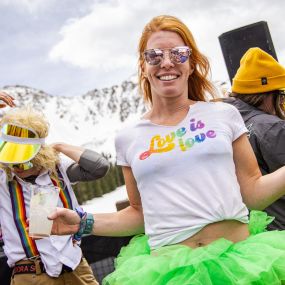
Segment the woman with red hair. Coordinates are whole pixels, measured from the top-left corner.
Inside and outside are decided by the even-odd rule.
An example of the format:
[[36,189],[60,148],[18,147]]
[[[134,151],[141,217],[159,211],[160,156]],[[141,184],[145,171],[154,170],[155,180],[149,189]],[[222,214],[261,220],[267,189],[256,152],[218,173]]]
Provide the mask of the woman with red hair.
[[[207,98],[214,95],[214,88],[208,79],[209,63],[198,49],[191,33],[184,23],[172,16],[158,16],[151,20],[144,29],[139,44],[139,84],[145,100],[149,105],[149,110],[140,120],[131,123],[116,136],[117,163],[122,166],[130,202],[129,207],[116,213],[104,214],[94,214],[93,234],[119,236],[141,234],[135,237],[126,248],[123,248],[116,262],[116,271],[104,279],[104,284],[153,284],[183,284],[280,284],[285,281],[285,232],[265,232],[265,226],[273,220],[262,211],[252,211],[249,219],[247,208],[261,210],[285,193],[285,166],[268,176],[262,176],[247,137],[247,130],[237,109],[228,104],[220,102],[207,102]],[[80,232],[85,229],[84,221],[74,212],[60,208],[56,213],[49,218],[54,219],[53,233],[60,234]]]

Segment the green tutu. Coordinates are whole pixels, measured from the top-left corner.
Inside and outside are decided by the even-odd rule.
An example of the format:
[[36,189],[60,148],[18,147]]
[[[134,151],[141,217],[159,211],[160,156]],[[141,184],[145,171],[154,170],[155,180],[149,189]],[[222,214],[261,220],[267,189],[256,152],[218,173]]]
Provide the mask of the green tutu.
[[249,227],[251,235],[246,240],[236,243],[230,241],[225,239],[219,239],[207,246],[195,249],[182,245],[173,245],[167,246],[157,249],[150,255],[150,249],[148,245],[148,238],[144,235],[134,237],[130,242],[130,244],[122,249],[115,263],[116,270],[105,278],[103,282],[104,285],[186,285],[247,285],[251,284],[260,285],[270,285],[285,284],[285,231],[266,231],[265,227],[274,219],[267,216],[266,213],[258,211],[252,211],[250,217]]

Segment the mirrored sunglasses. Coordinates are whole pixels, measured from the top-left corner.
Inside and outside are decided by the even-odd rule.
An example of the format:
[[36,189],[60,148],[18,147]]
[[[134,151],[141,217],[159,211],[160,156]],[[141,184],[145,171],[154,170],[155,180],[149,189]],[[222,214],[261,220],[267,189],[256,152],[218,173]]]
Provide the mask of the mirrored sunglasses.
[[176,47],[169,49],[151,49],[144,51],[144,58],[148,64],[153,65],[157,65],[161,63],[165,57],[165,53],[168,52],[168,55],[172,63],[176,64],[180,64],[186,62],[188,59],[190,55],[192,50],[187,46],[179,46],[181,47]]
[[15,168],[21,169],[24,170],[28,170],[32,168],[33,167],[33,163],[29,161],[29,162],[18,164],[8,164],[8,167],[12,169]]

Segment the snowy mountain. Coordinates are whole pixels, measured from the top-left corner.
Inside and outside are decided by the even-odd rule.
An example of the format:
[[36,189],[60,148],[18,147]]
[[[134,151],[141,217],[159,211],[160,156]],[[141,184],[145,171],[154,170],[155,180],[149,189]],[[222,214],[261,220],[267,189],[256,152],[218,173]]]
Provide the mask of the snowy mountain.
[[[5,91],[15,97],[17,106],[21,106],[30,104],[35,108],[44,112],[50,123],[50,133],[47,142],[50,143],[58,141],[63,141],[78,145],[83,145],[99,152],[110,153],[114,158],[114,136],[117,130],[119,130],[124,122],[137,118],[146,111],[144,105],[142,97],[138,95],[137,84],[133,79],[123,82],[120,86],[116,85],[109,88],[105,88],[101,90],[95,89],[83,95],[74,97],[63,97],[51,95],[37,89],[24,86],[6,86],[1,90]],[[0,110],[0,114],[6,111],[9,107]]]

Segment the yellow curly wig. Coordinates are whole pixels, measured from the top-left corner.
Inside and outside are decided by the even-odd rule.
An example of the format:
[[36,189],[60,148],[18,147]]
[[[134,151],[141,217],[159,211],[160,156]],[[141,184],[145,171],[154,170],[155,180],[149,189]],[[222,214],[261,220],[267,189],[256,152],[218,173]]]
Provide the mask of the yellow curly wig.
[[[33,130],[38,134],[39,138],[43,138],[47,137],[49,129],[49,124],[46,118],[43,113],[34,109],[30,106],[27,106],[19,108],[14,108],[8,111],[1,119],[1,127],[5,124],[13,124],[21,126],[26,127]],[[36,168],[41,169],[48,170],[51,174],[56,175],[56,166],[59,162],[59,156],[57,152],[51,147],[47,145],[42,145],[41,149],[37,154],[31,161]],[[8,176],[11,177],[11,173],[10,169],[6,166],[2,164],[1,168],[5,170]]]

